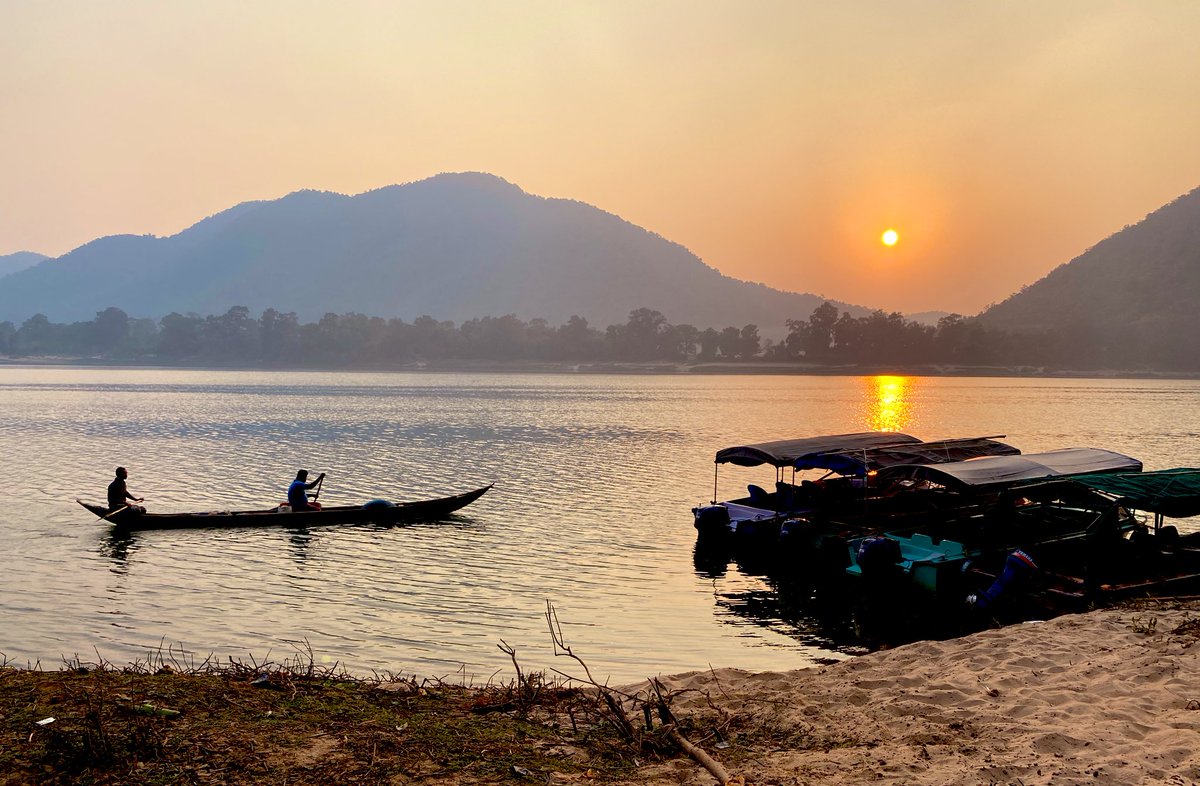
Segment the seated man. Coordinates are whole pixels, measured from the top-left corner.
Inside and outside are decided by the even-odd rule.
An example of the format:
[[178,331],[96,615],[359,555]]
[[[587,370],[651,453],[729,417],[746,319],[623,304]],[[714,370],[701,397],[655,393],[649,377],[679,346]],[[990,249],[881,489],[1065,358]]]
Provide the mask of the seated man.
[[128,490],[126,483],[128,475],[127,470],[123,467],[116,467],[115,478],[109,485],[107,491],[107,503],[110,514],[120,509],[128,507],[139,512],[145,512],[145,509],[131,503],[141,503],[143,499],[132,495]]
[[326,474],[322,472],[312,483],[307,482],[308,472],[302,469],[297,472],[296,478],[290,485],[288,491],[288,502],[293,512],[308,510],[321,510],[320,504],[314,501],[310,501],[307,496],[306,491],[318,485]]

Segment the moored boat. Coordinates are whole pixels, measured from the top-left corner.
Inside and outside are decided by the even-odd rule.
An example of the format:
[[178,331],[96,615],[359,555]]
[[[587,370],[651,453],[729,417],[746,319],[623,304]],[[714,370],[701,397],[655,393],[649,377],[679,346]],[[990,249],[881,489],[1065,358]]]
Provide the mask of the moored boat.
[[257,510],[172,513],[151,513],[132,508],[119,509],[112,514],[106,506],[75,500],[85,509],[117,527],[128,531],[162,529],[200,528],[204,527],[311,526],[367,522],[380,523],[394,523],[420,521],[436,521],[474,502],[492,488],[490,484],[484,487],[460,494],[440,498],[403,502],[372,500],[362,505],[344,506],[326,506],[319,510],[292,511],[285,506]]
[[939,465],[902,465],[880,471],[882,482],[902,480],[919,484],[910,494],[935,490],[959,496],[965,501],[948,515],[901,528],[885,518],[875,522],[875,530],[848,541],[852,563],[846,570],[852,576],[862,575],[862,566],[856,563],[865,540],[881,536],[898,544],[898,563],[916,585],[935,593],[941,584],[938,577],[955,572],[966,561],[997,550],[1004,551],[1084,534],[1107,506],[1098,495],[1070,484],[1050,482],[1078,476],[1141,472],[1141,461],[1116,452],[1097,448],[1068,448],[1037,454],[983,458]]
[[[1069,544],[1049,543],[1039,550],[1028,593],[1036,596],[1043,608],[1075,610],[1139,595],[1171,595],[1200,589],[1200,521],[1182,521],[1200,515],[1200,469],[1178,468],[1151,472],[1085,475],[1069,478],[1069,484],[1098,496],[1096,523],[1090,528],[1085,548],[1072,548]],[[972,572],[992,582],[978,598],[985,607],[1004,600],[1000,578],[1004,567],[995,559],[990,565],[981,562],[972,566]],[[1188,530],[1181,533],[1177,524],[1167,524],[1167,518],[1177,521]],[[1136,522],[1131,528],[1119,525],[1130,517]]]
[[[898,465],[953,462],[984,456],[1019,455],[1019,449],[997,441],[998,437],[973,437],[925,442],[911,435],[895,432],[861,432],[736,446],[719,450],[715,458],[713,502],[693,509],[694,521],[699,537],[713,542],[732,538],[744,544],[775,546],[783,522],[792,517],[836,512],[842,515],[894,508],[893,495],[875,480],[879,470]],[[751,468],[768,464],[776,470],[773,491],[749,484],[747,497],[717,502],[717,474],[722,463]],[[797,481],[797,473],[814,470],[824,473],[817,479]]]

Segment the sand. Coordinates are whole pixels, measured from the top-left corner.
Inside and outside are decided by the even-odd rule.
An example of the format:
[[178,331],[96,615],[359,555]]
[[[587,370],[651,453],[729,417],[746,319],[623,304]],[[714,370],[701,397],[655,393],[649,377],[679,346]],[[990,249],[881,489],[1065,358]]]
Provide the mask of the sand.
[[[751,673],[732,668],[666,677],[664,684],[683,692],[672,701],[677,716],[689,717],[696,741],[727,768],[738,784],[1194,784],[1200,779],[1200,603],[1174,603],[1097,611],[992,630],[953,640],[920,642],[834,664],[785,673]],[[655,784],[713,784],[713,775],[687,758],[642,768],[643,781]],[[722,728],[726,740],[698,735],[715,728]]]

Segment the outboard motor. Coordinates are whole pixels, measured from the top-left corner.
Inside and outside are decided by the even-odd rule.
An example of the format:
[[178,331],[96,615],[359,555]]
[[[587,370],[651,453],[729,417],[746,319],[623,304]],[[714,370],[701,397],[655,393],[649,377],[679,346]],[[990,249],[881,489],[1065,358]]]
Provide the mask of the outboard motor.
[[866,538],[860,542],[854,556],[862,577],[861,595],[853,615],[856,632],[860,639],[872,645],[890,642],[897,639],[904,626],[904,584],[899,580],[902,576],[899,564],[903,558],[899,542],[888,537],[878,536]]
[[856,561],[862,573],[865,578],[877,578],[893,573],[897,564],[902,560],[902,556],[899,542],[890,538],[880,536],[866,538],[859,544],[856,555]]
[[720,537],[729,537],[732,533],[729,512],[725,506],[719,505],[710,505],[694,509],[695,523],[699,536],[711,538]]
[[981,610],[986,610],[994,606],[1003,599],[1023,589],[1029,579],[1038,569],[1037,563],[1025,552],[1018,549],[1010,553],[1006,559],[1003,571],[984,592],[967,596],[967,603],[970,607]]

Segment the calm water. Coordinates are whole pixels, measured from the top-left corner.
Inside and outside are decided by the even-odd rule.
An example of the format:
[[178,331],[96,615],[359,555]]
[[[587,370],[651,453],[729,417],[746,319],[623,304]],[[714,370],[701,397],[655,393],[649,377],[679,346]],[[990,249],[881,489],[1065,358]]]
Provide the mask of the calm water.
[[[895,428],[926,438],[1002,434],[1026,452],[1069,446],[1102,446],[1140,457],[1148,469],[1200,464],[1200,382],[871,377],[281,373],[0,367],[0,445],[10,494],[0,513],[0,652],[11,661],[55,667],[67,656],[127,663],[165,647],[196,655],[282,660],[310,645],[318,661],[353,670],[484,679],[511,676],[511,663],[498,644],[515,646],[523,667],[574,670],[566,659],[554,657],[544,618],[546,600],[554,601],[567,641],[596,673],[618,681],[729,664],[757,670],[797,668],[836,654],[800,620],[782,619],[763,580],[731,567],[716,577],[696,572],[690,507],[712,497],[714,451],[730,444],[826,433]],[[78,497],[100,500],[117,463],[130,468],[129,486],[155,511],[244,509],[280,502],[297,468],[328,472],[320,499],[330,504],[440,496],[496,482],[494,490],[449,522],[389,528],[357,526],[140,533],[123,541],[72,501]],[[770,472],[731,468],[721,471],[720,498],[772,479]]]

